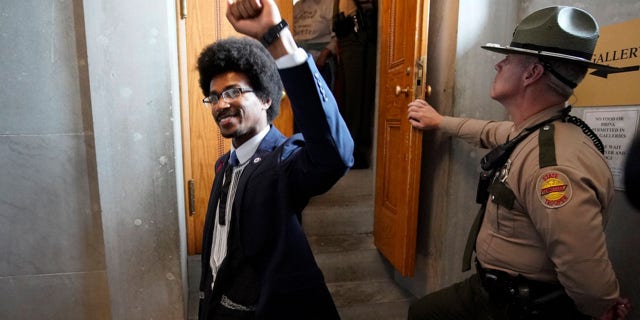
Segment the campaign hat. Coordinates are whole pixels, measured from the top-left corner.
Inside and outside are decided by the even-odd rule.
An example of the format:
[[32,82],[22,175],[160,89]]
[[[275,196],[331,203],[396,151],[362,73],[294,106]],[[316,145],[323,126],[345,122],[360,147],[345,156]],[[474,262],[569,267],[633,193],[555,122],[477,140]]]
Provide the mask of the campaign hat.
[[516,53],[537,56],[543,59],[548,58],[585,66],[594,69],[617,70],[618,68],[596,63],[591,61],[599,35],[599,27],[593,16],[582,9],[566,6],[554,6],[538,10],[525,17],[516,27],[513,33],[512,42],[508,45],[501,45],[493,43],[488,43],[481,48],[491,51],[505,54]]

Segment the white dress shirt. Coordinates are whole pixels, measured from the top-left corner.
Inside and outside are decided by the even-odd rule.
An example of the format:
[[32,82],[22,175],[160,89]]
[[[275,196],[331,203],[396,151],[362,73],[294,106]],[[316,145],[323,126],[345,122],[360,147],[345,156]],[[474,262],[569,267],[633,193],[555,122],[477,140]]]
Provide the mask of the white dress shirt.
[[[239,165],[233,168],[232,180],[229,187],[226,210],[224,213],[219,212],[219,206],[216,206],[216,215],[214,221],[215,225],[213,229],[213,237],[210,261],[213,277],[212,288],[215,281],[217,272],[227,254],[228,244],[228,238],[230,227],[231,217],[236,188],[240,177],[244,169],[262,141],[269,131],[270,126],[266,126],[265,128],[249,140],[236,149],[231,148],[231,152],[235,152],[239,163]],[[218,216],[221,214],[225,214],[227,223],[220,226]]]

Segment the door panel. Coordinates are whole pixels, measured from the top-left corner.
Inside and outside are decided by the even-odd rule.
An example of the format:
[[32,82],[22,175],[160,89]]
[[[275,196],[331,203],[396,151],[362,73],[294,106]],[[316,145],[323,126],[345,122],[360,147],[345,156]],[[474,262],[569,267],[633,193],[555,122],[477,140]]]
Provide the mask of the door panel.
[[[179,57],[183,147],[186,203],[187,221],[187,237],[188,255],[201,254],[202,235],[210,191],[214,176],[214,164],[217,158],[230,149],[230,141],[221,136],[211,114],[202,104],[203,95],[199,85],[199,76],[196,68],[198,56],[205,47],[218,39],[234,36],[239,36],[226,19],[226,0],[177,0],[178,9],[186,3],[186,11],[181,8],[178,18]],[[286,136],[293,133],[292,111],[286,97],[281,104],[281,115],[273,122]],[[284,18],[291,22],[293,5],[291,0],[278,0],[278,5]],[[186,12],[186,18],[182,16]]]
[[422,142],[422,133],[411,127],[407,119],[407,106],[422,90],[416,79],[416,63],[426,47],[426,29],[427,21],[422,21],[424,16],[428,16],[428,1],[414,0],[382,0],[380,10],[384,14],[380,15],[379,75],[376,170],[374,233],[375,244],[381,252],[403,276],[409,276],[414,274],[421,154]]

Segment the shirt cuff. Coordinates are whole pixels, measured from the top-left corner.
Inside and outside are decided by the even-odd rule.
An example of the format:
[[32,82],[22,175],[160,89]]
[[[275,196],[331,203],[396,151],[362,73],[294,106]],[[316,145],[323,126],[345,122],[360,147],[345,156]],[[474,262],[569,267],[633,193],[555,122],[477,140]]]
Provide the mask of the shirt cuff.
[[307,58],[307,54],[305,50],[299,47],[294,53],[288,54],[279,58],[275,61],[278,69],[283,69],[292,67],[300,65],[305,62]]

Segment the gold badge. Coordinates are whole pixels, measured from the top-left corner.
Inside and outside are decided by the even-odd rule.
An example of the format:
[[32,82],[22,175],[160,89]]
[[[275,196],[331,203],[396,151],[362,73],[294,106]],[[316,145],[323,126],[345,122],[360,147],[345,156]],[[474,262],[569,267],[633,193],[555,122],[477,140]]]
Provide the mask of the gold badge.
[[537,190],[539,190],[539,199],[544,206],[550,208],[558,208],[563,206],[571,200],[572,190],[568,178],[562,173],[554,171],[544,173],[539,177]]

